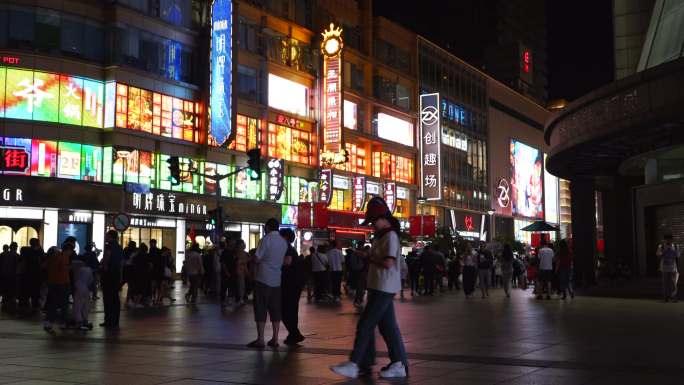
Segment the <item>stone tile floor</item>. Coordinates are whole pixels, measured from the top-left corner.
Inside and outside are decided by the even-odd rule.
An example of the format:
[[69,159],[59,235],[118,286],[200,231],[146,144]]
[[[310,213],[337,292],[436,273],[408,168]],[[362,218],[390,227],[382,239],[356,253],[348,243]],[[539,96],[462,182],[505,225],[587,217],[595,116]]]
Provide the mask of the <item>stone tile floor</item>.
[[[507,384],[563,385],[642,384],[684,384],[684,364],[680,344],[684,335],[684,304],[667,304],[654,301],[589,297],[566,300],[537,301],[527,292],[516,290],[509,301],[497,289],[489,299],[465,299],[460,291],[431,297],[417,297],[395,302],[399,320],[411,362],[411,377],[406,380],[382,381],[376,377],[347,381],[328,371],[329,365],[345,360],[352,343],[357,316],[348,300],[337,306],[311,305],[302,300],[300,327],[308,338],[300,348],[257,351],[243,347],[254,338],[251,305],[236,309],[220,309],[217,304],[206,301],[194,307],[180,303],[165,308],[123,310],[120,333],[108,333],[98,328],[90,332],[58,331],[54,337],[43,333],[39,316],[12,317],[0,315],[0,384],[111,384],[136,385],[159,384],[193,385],[248,384]],[[99,324],[103,316],[98,302],[91,321]],[[377,366],[385,364],[386,358],[380,357]],[[378,350],[384,350],[384,344],[378,339]],[[178,285],[176,297],[183,298]]]

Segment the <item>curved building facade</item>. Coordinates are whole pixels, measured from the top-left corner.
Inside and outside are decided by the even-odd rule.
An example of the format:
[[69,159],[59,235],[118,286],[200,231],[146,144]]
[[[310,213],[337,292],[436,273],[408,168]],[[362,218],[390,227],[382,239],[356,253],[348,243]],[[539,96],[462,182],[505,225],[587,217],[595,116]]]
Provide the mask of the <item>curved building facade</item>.
[[[546,166],[551,173],[571,181],[572,211],[572,234],[576,260],[577,279],[581,282],[593,282],[597,276],[630,272],[638,277],[657,273],[656,247],[665,234],[673,234],[676,243],[684,243],[684,136],[684,110],[681,103],[684,96],[684,61],[682,54],[684,39],[684,1],[656,0],[637,73],[590,93],[571,103],[547,123],[544,136],[551,149]],[[597,240],[597,219],[601,220],[601,231]],[[597,248],[604,248],[601,260],[597,258]]]

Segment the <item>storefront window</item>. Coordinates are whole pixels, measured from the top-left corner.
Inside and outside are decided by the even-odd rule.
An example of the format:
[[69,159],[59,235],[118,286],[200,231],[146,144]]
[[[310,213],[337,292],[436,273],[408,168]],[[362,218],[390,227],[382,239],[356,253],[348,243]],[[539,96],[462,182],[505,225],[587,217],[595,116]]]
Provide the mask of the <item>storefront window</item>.
[[373,152],[373,176],[405,183],[413,183],[414,179],[414,163],[412,159],[383,152]]
[[268,123],[268,156],[309,165],[312,164],[311,134],[305,131],[295,129],[285,126]]
[[234,142],[230,142],[229,149],[245,152],[249,150],[257,147],[259,127],[259,120],[242,115],[238,115]]
[[116,113],[115,118],[116,126],[183,140],[198,142],[199,138],[197,123],[197,106],[194,102],[117,83],[116,88]]
[[344,127],[354,130],[358,129],[357,128],[357,104],[347,100],[344,100]]
[[337,189],[333,189],[332,195],[331,202],[328,209],[337,210],[343,210],[350,211],[352,208],[352,195],[350,191]]

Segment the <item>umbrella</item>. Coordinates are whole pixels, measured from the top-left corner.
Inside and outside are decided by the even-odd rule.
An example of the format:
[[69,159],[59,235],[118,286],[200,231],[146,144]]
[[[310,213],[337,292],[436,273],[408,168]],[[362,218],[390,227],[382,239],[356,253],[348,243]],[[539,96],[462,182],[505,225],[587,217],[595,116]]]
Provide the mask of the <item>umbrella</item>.
[[536,221],[529,225],[520,229],[521,231],[534,232],[556,232],[560,230],[553,225],[543,220],[538,220],[540,221]]

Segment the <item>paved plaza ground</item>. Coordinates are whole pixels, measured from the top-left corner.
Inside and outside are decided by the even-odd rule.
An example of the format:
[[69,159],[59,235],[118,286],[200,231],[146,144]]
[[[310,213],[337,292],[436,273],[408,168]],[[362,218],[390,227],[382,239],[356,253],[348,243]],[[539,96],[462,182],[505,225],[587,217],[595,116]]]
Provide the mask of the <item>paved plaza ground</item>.
[[[403,384],[533,384],[538,385],[665,384],[684,384],[684,357],[681,353],[684,334],[684,303],[668,304],[652,300],[579,297],[573,300],[535,300],[528,291],[515,290],[509,301],[499,289],[488,299],[465,299],[461,292],[396,301],[397,312],[410,360],[410,378],[406,380],[381,381],[377,377],[348,381],[330,372],[327,367],[346,359],[352,345],[357,317],[350,302],[345,299],[340,306],[323,306],[308,304],[302,299],[301,328],[307,339],[300,348],[257,351],[243,347],[255,337],[251,304],[236,310],[221,310],[216,303],[205,302],[193,307],[178,303],[171,307],[122,311],[121,332],[109,334],[97,327],[92,332],[58,331],[54,337],[43,332],[39,317],[18,318],[0,315],[0,384],[112,384],[135,385],[160,384],[188,385],[255,384],[367,384],[380,383]],[[103,317],[99,303],[92,321],[99,324]],[[377,366],[385,365],[387,358],[380,357]],[[379,339],[378,349],[384,351],[385,345]]]

